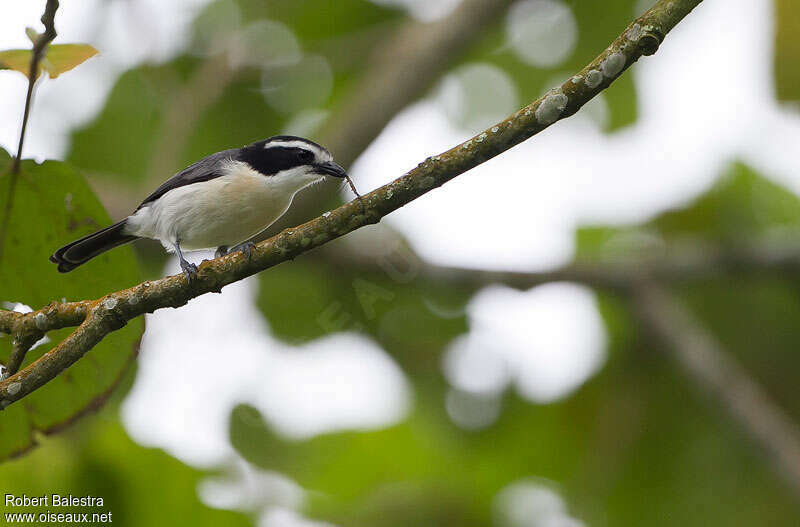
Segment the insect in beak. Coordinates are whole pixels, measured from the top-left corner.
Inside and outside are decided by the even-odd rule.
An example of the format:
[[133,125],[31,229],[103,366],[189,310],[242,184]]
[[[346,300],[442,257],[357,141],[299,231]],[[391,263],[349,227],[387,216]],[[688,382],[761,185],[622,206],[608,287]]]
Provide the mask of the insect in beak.
[[356,189],[352,181],[343,167],[334,162],[331,161],[319,164],[315,167],[319,173],[345,179],[353,192],[361,200],[361,196]]

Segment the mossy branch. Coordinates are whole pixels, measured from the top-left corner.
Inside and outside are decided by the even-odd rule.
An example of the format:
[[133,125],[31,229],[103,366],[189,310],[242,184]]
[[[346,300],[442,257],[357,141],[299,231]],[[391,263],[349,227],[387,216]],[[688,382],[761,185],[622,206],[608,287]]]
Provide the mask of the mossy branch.
[[73,333],[29,366],[0,382],[0,409],[8,406],[44,385],[78,360],[108,334],[122,327],[131,319],[162,308],[183,306],[191,299],[209,292],[220,292],[223,287],[276,265],[364,226],[376,223],[383,217],[474,167],[496,156],[545,129],[559,120],[570,116],[607,87],[642,56],[654,53],[667,33],[703,0],[660,0],[656,5],[636,20],[600,55],[568,81],[494,126],[442,154],[429,158],[396,180],[305,224],[288,229],[256,245],[249,258],[237,253],[200,264],[196,280],[189,284],[183,275],[171,276],[110,294],[98,300],[56,304],[35,312],[18,316],[5,314],[0,320],[0,327],[11,328],[15,338],[20,330],[40,323],[42,333],[54,329],[79,325]]

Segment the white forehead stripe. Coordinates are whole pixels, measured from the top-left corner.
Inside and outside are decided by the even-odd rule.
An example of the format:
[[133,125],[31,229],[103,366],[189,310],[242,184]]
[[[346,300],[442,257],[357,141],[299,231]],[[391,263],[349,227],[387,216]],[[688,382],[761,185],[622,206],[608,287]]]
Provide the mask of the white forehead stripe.
[[266,149],[274,147],[295,148],[302,148],[312,150],[317,150],[313,145],[307,142],[298,140],[274,140],[276,141],[271,141],[265,144],[264,148]]
[[277,140],[266,143],[264,147],[266,149],[275,147],[292,148],[301,148],[312,151],[318,154],[327,153],[325,149],[308,142],[297,140],[285,141]]

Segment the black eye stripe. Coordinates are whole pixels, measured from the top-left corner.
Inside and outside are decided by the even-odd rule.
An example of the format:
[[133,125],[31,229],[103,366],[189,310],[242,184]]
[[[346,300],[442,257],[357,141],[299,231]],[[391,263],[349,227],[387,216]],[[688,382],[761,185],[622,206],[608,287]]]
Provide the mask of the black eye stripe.
[[305,149],[297,147],[291,147],[286,150],[290,150],[292,155],[298,160],[302,163],[312,163],[315,159],[315,155],[312,151]]
[[295,149],[297,150],[296,154],[298,158],[304,161],[313,161],[315,158],[315,154],[311,151],[299,148]]
[[313,163],[316,157],[314,152],[303,148],[276,145],[268,148],[258,147],[254,147],[251,145],[240,150],[239,160],[247,162],[253,168],[266,175],[272,175],[284,170],[307,164]]

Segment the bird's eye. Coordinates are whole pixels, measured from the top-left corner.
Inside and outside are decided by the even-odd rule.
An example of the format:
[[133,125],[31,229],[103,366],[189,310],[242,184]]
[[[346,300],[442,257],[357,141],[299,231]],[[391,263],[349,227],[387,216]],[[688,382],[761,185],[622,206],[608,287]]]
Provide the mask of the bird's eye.
[[306,163],[311,163],[315,160],[315,156],[313,152],[306,150],[300,149],[297,155],[300,162]]

